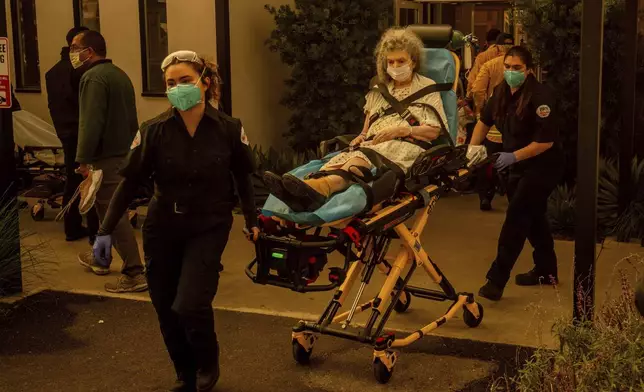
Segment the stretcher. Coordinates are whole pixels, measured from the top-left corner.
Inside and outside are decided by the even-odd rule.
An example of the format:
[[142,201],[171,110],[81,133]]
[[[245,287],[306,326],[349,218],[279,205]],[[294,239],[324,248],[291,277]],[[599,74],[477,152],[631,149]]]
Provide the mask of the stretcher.
[[[483,147],[457,146],[451,143],[430,148],[420,155],[408,172],[404,182],[396,181],[391,195],[373,201],[366,212],[360,204],[359,214],[341,215],[356,211],[350,206],[342,210],[342,202],[336,202],[330,214],[318,212],[312,216],[283,211],[275,213],[280,207],[269,199],[259,217],[261,233],[255,244],[256,256],[245,269],[246,275],[256,284],[277,286],[301,293],[336,290],[332,298],[317,321],[300,321],[292,330],[291,338],[293,358],[300,364],[309,363],[315,341],[323,334],[370,344],[374,348],[372,361],[375,378],[383,384],[390,380],[399,354],[396,349],[408,346],[447,322],[462,310],[465,325],[476,328],[483,320],[483,307],[476,302],[472,293],[456,291],[420,243],[420,237],[439,198],[493,158],[487,157]],[[385,325],[393,311],[403,313],[410,307],[412,297],[452,303],[444,315],[405,337],[386,332]],[[364,300],[363,295],[376,270],[387,276],[376,297]],[[409,285],[410,281],[417,269],[424,271],[441,290]],[[318,282],[328,262],[328,255],[337,251],[345,258],[342,266],[328,268],[328,283]],[[358,313],[370,312],[364,326],[351,324]],[[394,259],[385,258],[394,240],[401,243]],[[452,64],[451,81],[458,75],[458,62],[456,58]],[[450,113],[455,116],[456,96],[444,95],[443,100],[453,99],[453,105],[444,105],[455,109]],[[344,146],[337,137],[333,142],[336,149]],[[451,29],[442,31],[448,42],[451,37]],[[432,29],[432,42],[436,42],[436,29]],[[351,303],[349,297],[357,287],[357,291]],[[384,181],[387,186],[392,182]]]

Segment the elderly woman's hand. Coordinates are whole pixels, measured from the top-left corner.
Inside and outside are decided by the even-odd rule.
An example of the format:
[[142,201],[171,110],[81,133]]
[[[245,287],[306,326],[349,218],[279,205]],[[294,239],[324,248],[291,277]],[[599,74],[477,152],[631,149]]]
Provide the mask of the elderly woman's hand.
[[363,134],[360,134],[350,142],[350,147],[355,147],[360,145],[366,138]]
[[409,136],[409,127],[401,127],[397,126],[395,127],[387,128],[377,133],[373,140],[373,145],[377,144],[392,140],[398,138]]

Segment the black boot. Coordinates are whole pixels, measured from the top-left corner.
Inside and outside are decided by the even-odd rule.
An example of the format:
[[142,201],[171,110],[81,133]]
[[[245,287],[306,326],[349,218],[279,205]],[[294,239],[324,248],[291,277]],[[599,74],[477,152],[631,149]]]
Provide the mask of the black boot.
[[197,372],[197,392],[212,392],[214,388],[218,381],[220,374],[219,361],[217,360],[211,365],[207,368],[201,369]]
[[304,181],[288,173],[281,178],[283,183],[288,192],[297,197],[305,209],[305,211],[314,212],[326,203],[327,198],[311,187]]
[[263,175],[263,181],[270,193],[285,204],[295,212],[303,212],[307,210],[303,205],[300,199],[289,192],[284,185],[282,177],[272,172],[266,171]]
[[536,268],[526,273],[519,274],[515,277],[515,281],[517,285],[522,286],[550,285],[558,285],[558,277],[554,274],[541,274],[536,271]]
[[190,376],[182,374],[179,374],[174,386],[169,392],[197,392],[196,383],[196,377],[194,373]]
[[479,296],[486,298],[490,300],[496,301],[500,300],[503,294],[504,288],[498,286],[492,282],[488,280],[486,284],[480,288],[479,292]]

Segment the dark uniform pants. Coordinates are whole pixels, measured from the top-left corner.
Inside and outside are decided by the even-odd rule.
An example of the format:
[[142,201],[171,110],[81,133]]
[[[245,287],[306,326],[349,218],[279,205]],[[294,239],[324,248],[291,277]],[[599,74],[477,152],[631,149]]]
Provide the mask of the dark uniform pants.
[[[493,164],[481,168],[478,173],[477,180],[477,186],[479,197],[481,201],[485,200],[492,201],[495,195],[499,181],[496,169],[494,169]],[[503,151],[503,143],[494,143],[487,139],[483,142],[489,156]]]
[[560,169],[554,168],[550,170],[527,170],[520,172],[511,170],[510,176],[507,186],[508,197],[510,202],[499,238],[497,256],[487,274],[487,279],[500,287],[505,287],[509,278],[512,269],[523,249],[525,240],[529,240],[534,249],[533,255],[536,271],[541,276],[552,275],[557,278],[557,260],[554,248],[554,243],[547,218],[547,200],[561,178]]
[[[63,199],[63,205],[67,205],[81,182],[84,178],[79,174],[75,173],[75,169],[79,166],[75,161],[77,149],[78,137],[68,137],[60,139],[63,148],[65,163],[66,178]],[[81,198],[77,198],[64,217],[64,229],[66,235],[72,237],[76,235],[81,231],[82,221],[82,217],[78,208]],[[94,237],[98,231],[99,225],[99,220],[96,210],[93,208],[86,214],[88,229],[90,237]]]
[[190,375],[200,368],[208,369],[218,362],[219,348],[215,331],[212,303],[218,288],[219,272],[221,257],[227,243],[232,223],[232,216],[221,218],[219,223],[199,228],[204,219],[200,217],[182,217],[168,212],[147,217],[143,231],[143,240],[150,297],[157,314],[163,338],[178,375]]

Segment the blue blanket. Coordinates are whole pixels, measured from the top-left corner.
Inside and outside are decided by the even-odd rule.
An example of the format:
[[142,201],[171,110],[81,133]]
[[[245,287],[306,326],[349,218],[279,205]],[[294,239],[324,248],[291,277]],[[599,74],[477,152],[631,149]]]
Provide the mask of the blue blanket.
[[[355,215],[364,210],[367,205],[367,198],[363,188],[355,183],[343,192],[334,195],[320,208],[316,211],[312,212],[295,212],[280,200],[272,195],[269,196],[262,210],[263,216],[275,216],[298,224],[307,225],[319,225],[347,218]],[[322,159],[312,161],[307,164],[292,170],[291,174],[301,179],[308,174],[319,171],[331,158],[339,153],[335,152],[328,155]]]

